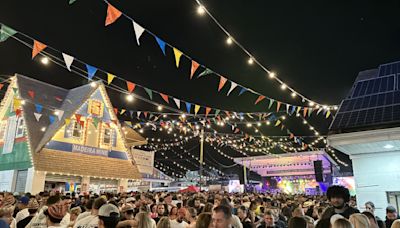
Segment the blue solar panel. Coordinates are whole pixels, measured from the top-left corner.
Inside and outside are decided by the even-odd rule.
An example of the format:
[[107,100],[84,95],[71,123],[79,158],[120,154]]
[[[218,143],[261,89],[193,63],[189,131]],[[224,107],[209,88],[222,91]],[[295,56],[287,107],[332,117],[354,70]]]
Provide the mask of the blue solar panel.
[[385,123],[400,122],[400,62],[381,65],[377,71],[360,72],[359,78],[358,78],[350,92],[350,96],[343,101],[330,127],[331,130],[336,130],[348,128],[367,126]]

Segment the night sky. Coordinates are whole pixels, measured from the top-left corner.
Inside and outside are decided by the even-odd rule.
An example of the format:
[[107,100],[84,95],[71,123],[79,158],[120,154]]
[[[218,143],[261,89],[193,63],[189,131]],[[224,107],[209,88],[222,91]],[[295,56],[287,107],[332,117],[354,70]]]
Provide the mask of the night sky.
[[[375,68],[380,64],[400,60],[400,0],[384,1],[268,1],[220,0],[203,2],[205,6],[233,36],[267,68],[277,73],[278,77],[302,94],[322,104],[339,104],[350,89],[359,71]],[[165,57],[151,35],[145,33],[141,38],[141,46],[137,45],[131,22],[122,17],[110,26],[104,27],[107,5],[101,0],[78,0],[70,6],[67,0],[10,1],[1,0],[0,5],[0,22],[93,65],[144,86],[195,103],[238,112],[267,111],[268,104],[253,105],[257,97],[248,93],[238,96],[237,90],[227,97],[228,85],[218,94],[218,77],[211,77],[189,80],[190,62],[182,58],[180,69],[176,68],[172,50],[168,49]],[[272,80],[256,65],[248,66],[247,57],[238,47],[225,45],[226,36],[209,17],[196,15],[197,4],[194,0],[146,1],[120,1],[110,0],[112,4],[159,37],[208,67],[230,79],[272,98],[300,105],[300,99],[292,99],[288,91],[281,91],[278,84]],[[0,76],[18,73],[66,88],[71,88],[84,84],[86,80],[55,65],[42,66],[37,59],[31,61],[31,51],[14,40],[10,39],[0,45]],[[114,106],[142,110],[155,110],[155,107],[139,101],[127,105],[118,93],[109,91]],[[326,134],[332,118],[314,117],[309,120],[322,134]],[[296,121],[291,119],[291,130],[299,135],[311,134]],[[265,135],[286,135],[275,129],[265,128]],[[163,104],[158,96],[154,99]]]

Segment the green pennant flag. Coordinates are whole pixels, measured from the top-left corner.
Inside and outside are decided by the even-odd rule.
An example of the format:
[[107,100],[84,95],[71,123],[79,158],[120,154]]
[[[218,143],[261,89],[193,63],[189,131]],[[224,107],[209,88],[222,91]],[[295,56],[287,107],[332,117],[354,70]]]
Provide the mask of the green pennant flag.
[[199,74],[197,78],[199,78],[203,76],[205,76],[209,74],[213,73],[213,71],[207,68],[203,71],[203,72]]
[[271,98],[270,101],[268,108],[269,110],[271,108],[274,102],[273,98],[272,100]]
[[2,25],[0,31],[0,42],[4,42],[5,41],[11,36],[15,35],[18,32],[13,29],[3,24]]
[[144,88],[146,92],[152,101],[153,96],[152,95],[152,90],[147,88]]
[[69,3],[70,5],[74,3],[76,0],[69,0]]
[[94,117],[92,122],[96,129],[98,126],[99,119]]
[[313,110],[314,109],[310,108],[308,110],[308,117],[310,117]]
[[218,109],[216,109],[215,114],[216,117],[220,112],[220,110]]
[[18,88],[13,88],[14,95],[15,94],[19,93],[18,92]]

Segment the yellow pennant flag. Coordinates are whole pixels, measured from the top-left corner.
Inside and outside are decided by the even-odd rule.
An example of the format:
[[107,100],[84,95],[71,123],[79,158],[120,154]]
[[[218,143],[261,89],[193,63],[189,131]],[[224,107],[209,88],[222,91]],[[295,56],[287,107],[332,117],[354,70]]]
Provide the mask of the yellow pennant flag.
[[21,105],[21,100],[17,98],[14,98],[14,111],[18,109]]
[[65,119],[65,124],[67,127],[70,123],[70,119]]
[[296,113],[297,115],[300,111],[301,109],[300,105],[299,107],[297,107]]
[[110,85],[110,84],[116,76],[112,74],[108,73],[107,76],[108,85]]
[[182,55],[182,52],[177,49],[174,47],[173,50],[175,56],[176,66],[177,67],[179,67],[180,59]]
[[125,109],[121,109],[120,114],[121,115],[125,113],[127,111]]
[[330,116],[331,112],[328,110],[326,114],[326,118],[328,118]]
[[276,124],[275,125],[275,126],[279,126],[281,122],[280,120],[277,120]]
[[195,105],[195,110],[194,108],[195,112],[195,114],[196,116],[200,108],[200,105]]

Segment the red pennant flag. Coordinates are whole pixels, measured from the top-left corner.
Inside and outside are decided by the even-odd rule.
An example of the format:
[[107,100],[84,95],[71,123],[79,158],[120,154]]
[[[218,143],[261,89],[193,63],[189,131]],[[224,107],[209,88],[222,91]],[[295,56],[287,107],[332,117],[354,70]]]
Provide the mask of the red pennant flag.
[[38,41],[34,40],[34,42],[32,52],[32,59],[43,50],[48,46]]
[[3,88],[4,84],[0,83],[0,90]]
[[168,95],[162,94],[164,93],[159,93],[160,95],[163,99],[165,101],[169,104],[169,99]]
[[220,80],[218,90],[219,92],[221,90],[227,81],[227,79],[225,78],[226,77],[220,76]]
[[129,81],[127,81],[127,87],[129,92],[132,93],[136,86],[137,85]]
[[255,102],[255,104],[257,104],[261,101],[266,98],[266,97],[262,95],[261,94]]
[[306,117],[308,109],[306,106],[303,110],[303,116]]
[[199,63],[195,62],[197,61],[192,60],[191,71],[190,78],[191,80],[195,72],[199,66]]
[[148,112],[144,112],[145,119],[146,117],[147,119]]
[[57,96],[55,96],[55,99],[60,102],[64,100],[63,99]]
[[76,121],[80,123],[81,121],[80,120],[82,116],[83,115],[77,114],[75,114]]
[[79,123],[83,129],[84,126],[84,121],[79,121]]
[[115,115],[118,115],[118,109],[116,108],[112,109],[114,110]]
[[207,117],[211,110],[211,108],[210,107],[206,107],[206,112],[205,113],[206,117]]
[[35,94],[34,91],[30,90],[29,89],[28,94],[33,100]]
[[15,111],[16,113],[17,118],[19,115],[20,117],[21,111],[21,109],[18,109]]
[[115,22],[122,14],[122,12],[121,12],[113,6],[110,4],[108,4],[107,15],[105,23],[105,27],[106,26]]
[[281,104],[281,102],[277,102],[277,113],[279,111]]

